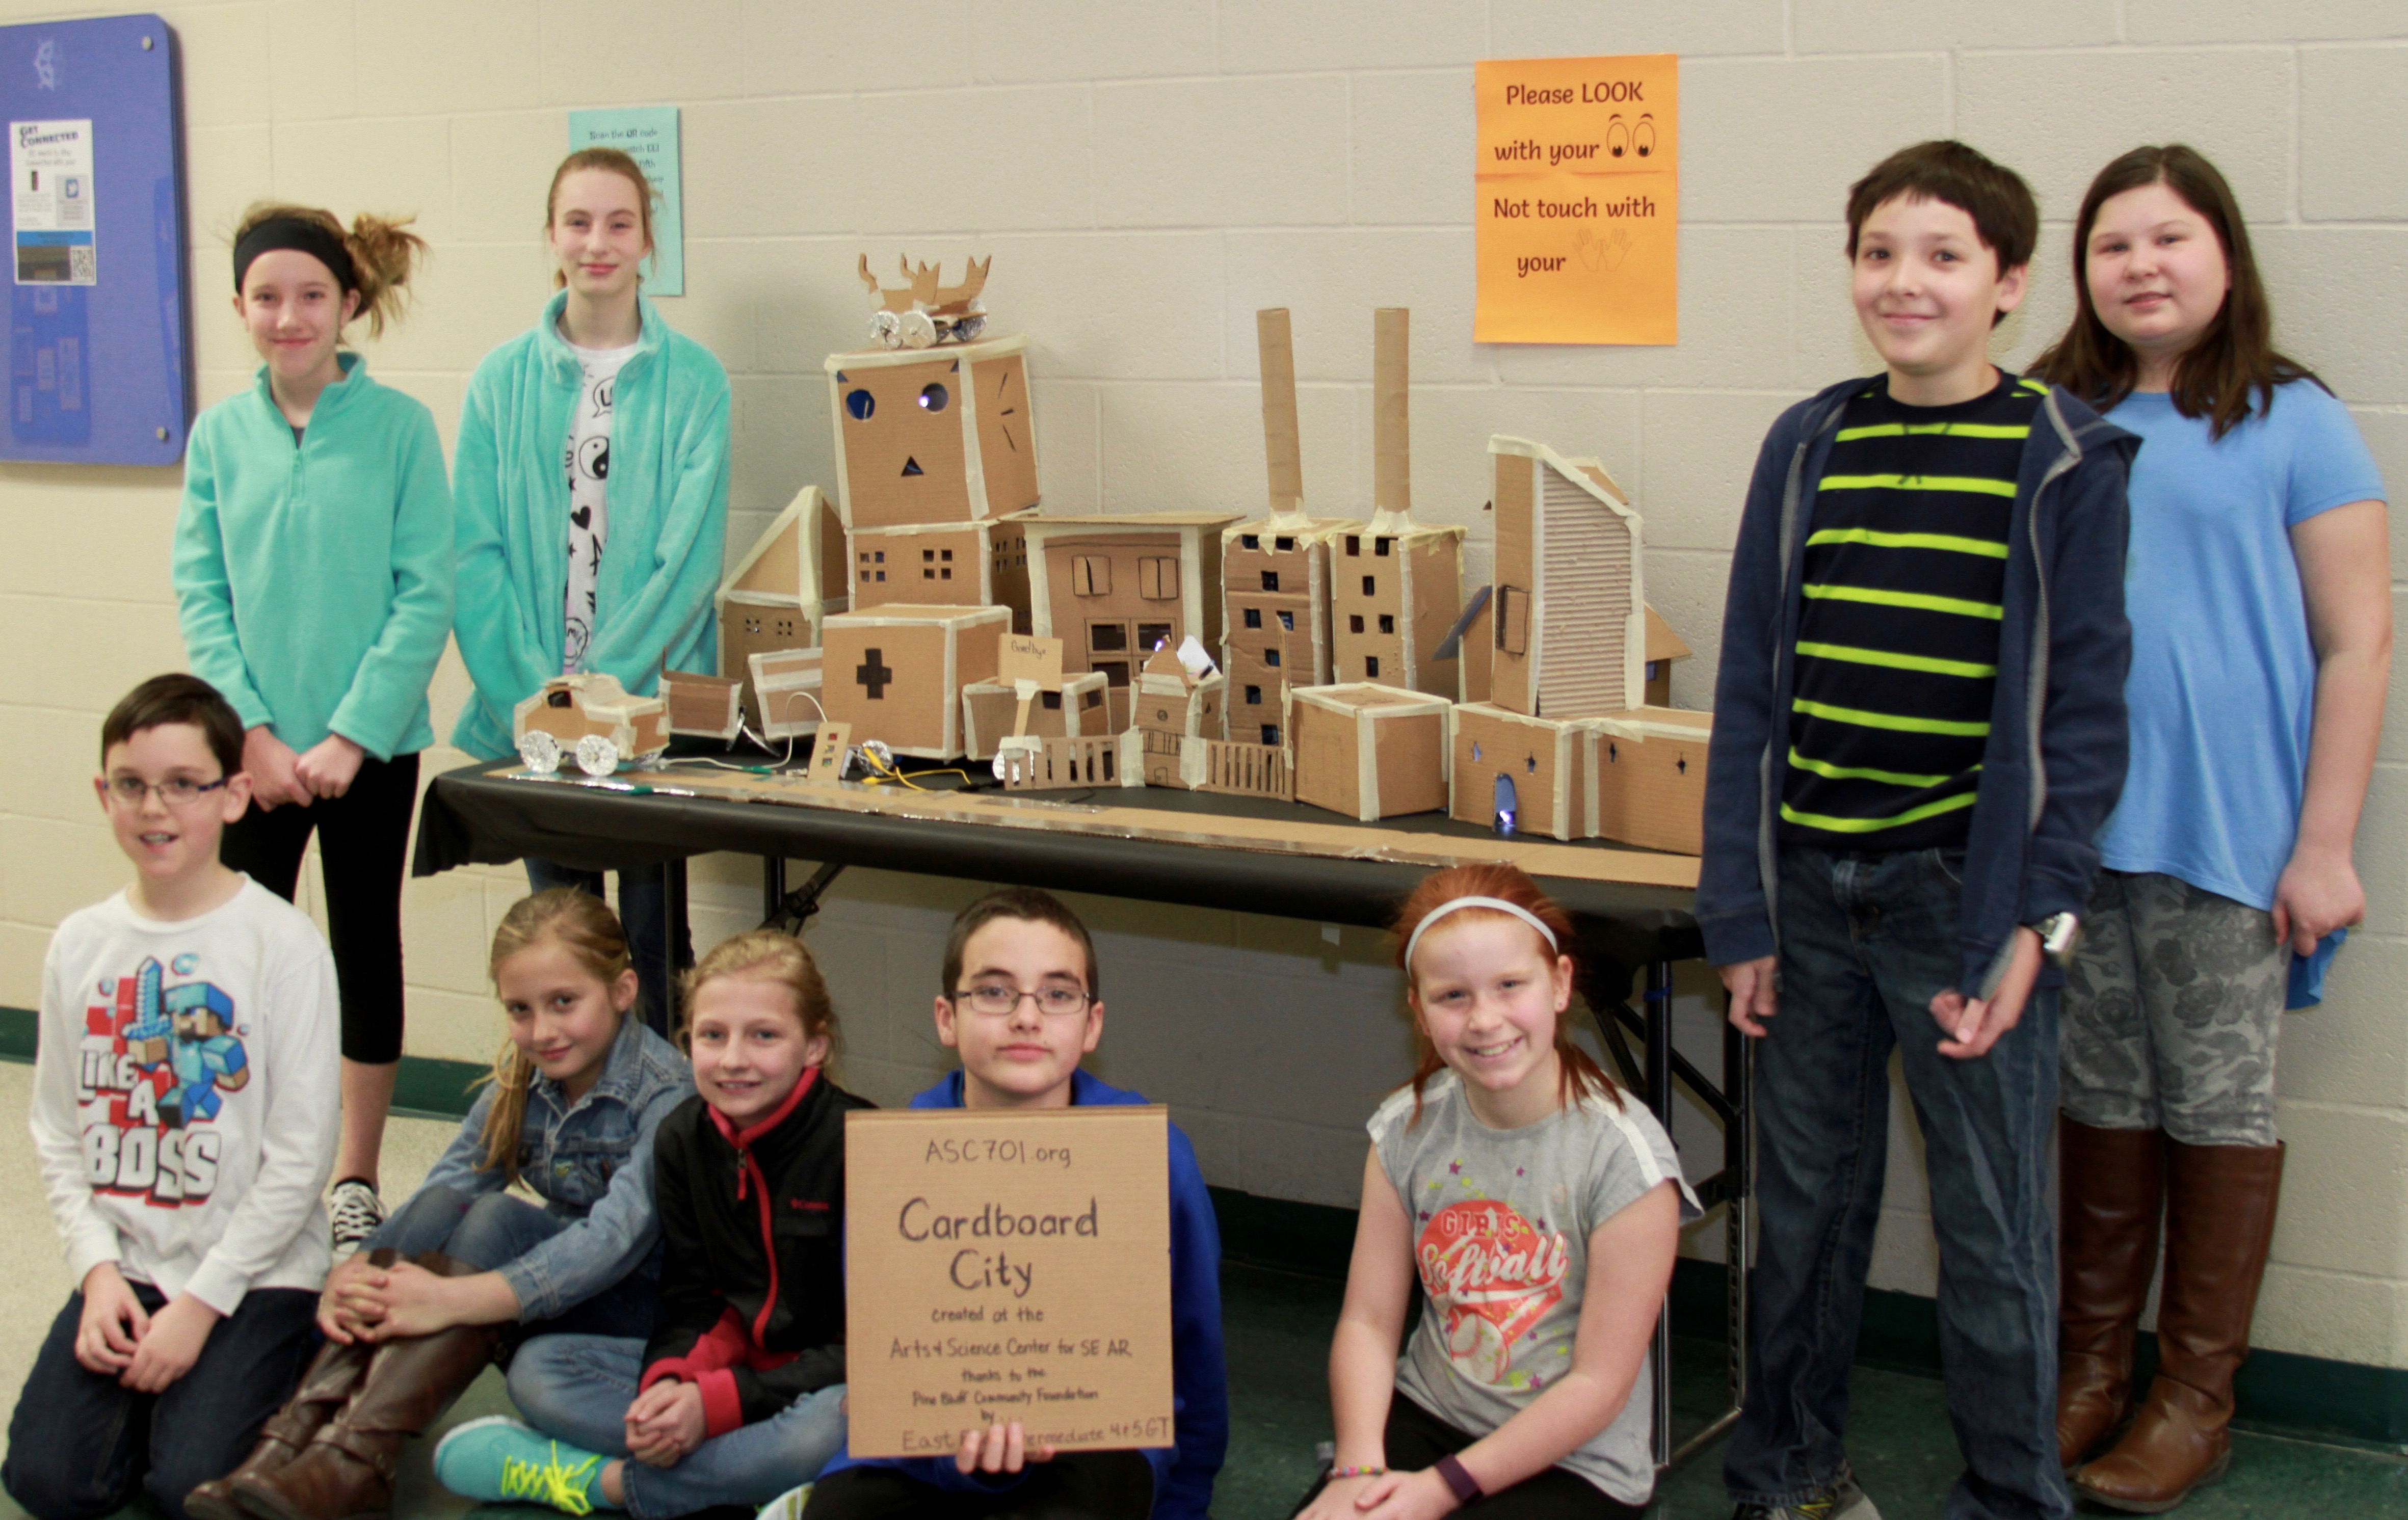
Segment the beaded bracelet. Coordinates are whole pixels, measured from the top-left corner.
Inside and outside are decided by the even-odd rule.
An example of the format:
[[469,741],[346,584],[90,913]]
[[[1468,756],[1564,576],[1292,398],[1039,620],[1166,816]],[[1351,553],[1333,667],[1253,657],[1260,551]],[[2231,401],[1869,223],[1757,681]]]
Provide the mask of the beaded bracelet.
[[1331,1482],[1360,1477],[1377,1477],[1386,1475],[1388,1470],[1383,1467],[1369,1467],[1352,1466],[1335,1469],[1327,1475]]

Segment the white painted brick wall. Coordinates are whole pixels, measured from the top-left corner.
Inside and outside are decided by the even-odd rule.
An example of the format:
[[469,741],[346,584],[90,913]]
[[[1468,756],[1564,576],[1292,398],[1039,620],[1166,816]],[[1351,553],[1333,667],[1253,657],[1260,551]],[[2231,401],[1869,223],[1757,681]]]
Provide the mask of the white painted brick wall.
[[[1675,695],[1708,701],[1728,543],[1761,428],[1791,398],[1872,363],[1846,307],[1840,216],[1846,183],[1887,150],[1929,134],[1956,133],[2025,171],[2048,218],[2030,302],[2000,334],[2001,358],[2028,361],[2070,311],[2065,224],[2094,168],[2135,141],[2186,139],[2219,158],[2253,214],[2285,340],[2351,403],[2395,488],[2408,465],[2408,11],[2392,0],[1718,0],[1645,7],[1584,0],[930,0],[909,10],[817,0],[412,0],[165,5],[183,49],[201,399],[247,386],[253,356],[225,308],[225,236],[248,200],[268,194],[418,216],[436,246],[409,322],[369,351],[379,375],[433,407],[449,445],[467,369],[527,322],[550,286],[537,228],[570,107],[669,103],[683,107],[689,294],[666,314],[722,355],[736,384],[731,542],[740,550],[801,483],[833,484],[821,358],[862,333],[854,258],[998,256],[989,304],[1033,340],[1043,488],[1056,510],[1260,508],[1254,309],[1295,310],[1307,495],[1317,511],[1358,512],[1369,498],[1369,308],[1414,308],[1416,507],[1472,527],[1471,569],[1486,566],[1487,433],[1516,432],[1603,458],[1649,514],[1651,597],[1697,649]],[[1111,1017],[1099,1071],[1173,1103],[1216,1182],[1287,1197],[1349,1202],[1359,1174],[1360,1120],[1409,1050],[1379,939],[1257,917],[1083,899],[1101,932]],[[123,875],[85,785],[99,713],[130,683],[181,658],[165,566],[177,495],[173,472],[0,466],[0,699],[20,781],[0,802],[0,1003],[31,1004],[49,927]],[[1472,60],[1651,50],[1684,53],[1683,343],[1670,350],[1491,348],[1469,342]],[[2392,724],[2360,837],[2371,918],[2339,965],[2328,1007],[2290,1020],[2282,1077],[2293,1169],[2261,1322],[2265,1345],[2408,1367],[2408,1042],[2397,1008],[2408,976],[2408,724]],[[896,1100],[944,1069],[926,1015],[944,925],[974,885],[853,872],[813,932],[847,1018],[849,1080]],[[406,911],[414,1053],[481,1060],[498,1035],[483,977],[487,935],[523,881],[511,868],[412,883]],[[1934,1275],[1918,1142],[1900,1108],[1874,1279],[1927,1292]],[[707,942],[758,912],[751,863],[717,857],[696,864],[697,935]],[[1718,1036],[1704,978],[1684,973],[1677,1004],[1684,1048],[1711,1059]],[[106,10],[0,0],[0,22]],[[445,724],[466,690],[451,659],[434,693]],[[1690,1110],[1679,1137],[1708,1166],[1713,1132]],[[2408,566],[2408,513],[2398,514],[2394,564]]]

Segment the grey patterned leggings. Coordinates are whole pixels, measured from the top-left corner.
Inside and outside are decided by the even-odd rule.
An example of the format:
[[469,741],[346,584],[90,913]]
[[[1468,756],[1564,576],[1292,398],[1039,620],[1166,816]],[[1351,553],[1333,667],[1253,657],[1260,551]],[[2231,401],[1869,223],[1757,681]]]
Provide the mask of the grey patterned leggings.
[[2274,934],[2271,914],[2163,874],[2100,871],[2062,1003],[2061,1107],[2077,1123],[2108,1129],[2160,1129],[2183,1144],[2266,1147],[2275,1143],[2275,1057],[2291,952]]

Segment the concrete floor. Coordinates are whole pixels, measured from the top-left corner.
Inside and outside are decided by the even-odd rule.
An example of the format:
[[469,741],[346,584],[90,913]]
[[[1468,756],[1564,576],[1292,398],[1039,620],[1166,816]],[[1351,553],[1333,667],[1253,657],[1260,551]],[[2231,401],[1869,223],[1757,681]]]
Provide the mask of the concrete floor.
[[[1233,1408],[1231,1446],[1212,1506],[1218,1520],[1283,1520],[1312,1478],[1313,1446],[1329,1436],[1324,1366],[1340,1291],[1337,1283],[1233,1266],[1224,1272],[1225,1335]],[[2408,1515],[2408,1459],[2243,1433],[2229,1479],[2196,1496],[2179,1513],[2190,1520],[2288,1520],[2293,1517]],[[1959,1465],[1936,1382],[1903,1374],[1860,1369],[1855,1378],[1850,1455],[1871,1496],[1891,1519],[1937,1515]],[[0,1310],[0,1387],[20,1388],[50,1322],[72,1286],[59,1255],[29,1144],[4,1140],[22,1161],[0,1169],[0,1216],[16,1226],[0,1232],[0,1281],[11,1284]],[[387,1140],[384,1184],[388,1199],[406,1197],[455,1130],[451,1122],[396,1120]],[[1717,1444],[1663,1483],[1656,1513],[1666,1520],[1722,1520],[1731,1510],[1721,1490]],[[1675,1350],[1675,1431],[1703,1423],[1720,1396],[1718,1347],[1685,1343]],[[394,1513],[410,1520],[452,1520],[477,1508],[440,1490],[428,1470],[430,1442],[420,1441],[403,1464]],[[24,1135],[31,1067],[0,1063],[0,1136]],[[509,1410],[497,1374],[488,1373],[464,1396],[444,1425]],[[494,1507],[479,1510],[480,1520],[551,1513]],[[23,1512],[0,1495],[0,1520],[22,1520]]]

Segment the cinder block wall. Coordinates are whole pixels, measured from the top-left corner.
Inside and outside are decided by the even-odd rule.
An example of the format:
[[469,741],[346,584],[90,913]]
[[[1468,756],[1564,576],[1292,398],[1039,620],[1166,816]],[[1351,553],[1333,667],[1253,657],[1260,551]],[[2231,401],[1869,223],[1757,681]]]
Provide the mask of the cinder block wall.
[[[1847,307],[1838,217],[1846,182],[1885,151],[1930,135],[1956,133],[2024,170],[2051,219],[2030,304],[2001,331],[2001,358],[2028,360],[2070,311],[2065,222],[2095,166],[2137,141],[2186,139],[2220,160],[2254,219],[2286,343],[2351,403],[2397,490],[2408,465],[2408,12],[2384,0],[1698,0],[1679,7],[1575,0],[929,0],[918,6],[597,0],[297,1],[163,6],[183,47],[201,399],[247,385],[254,359],[227,308],[226,236],[244,203],[268,194],[351,210],[414,211],[437,248],[410,321],[367,352],[378,377],[423,397],[450,437],[467,369],[531,320],[549,285],[538,228],[572,106],[682,106],[689,294],[663,309],[725,360],[736,389],[733,550],[804,482],[833,483],[821,358],[865,333],[854,261],[994,254],[996,326],[1032,335],[1045,501],[1058,510],[1262,507],[1252,311],[1294,308],[1309,501],[1320,512],[1368,507],[1369,308],[1413,308],[1415,501],[1427,516],[1472,524],[1472,573],[1486,569],[1484,437],[1506,430],[1604,458],[1647,513],[1652,597],[1699,652],[1675,682],[1679,701],[1708,703],[1727,548],[1756,439],[1779,408],[1821,382],[1871,367]],[[1376,936],[1247,915],[1087,901],[1102,934],[1111,1027],[1101,1070],[1175,1104],[1217,1183],[1290,1198],[1351,1202],[1360,1172],[1360,1120],[1409,1057],[1394,977]],[[182,660],[165,568],[179,483],[173,472],[0,466],[0,700],[17,780],[0,797],[0,1002],[30,1007],[50,927],[123,879],[87,786],[98,715],[133,681]],[[1471,59],[1656,50],[1683,53],[1682,343],[1671,349],[1487,348],[1470,342]],[[2408,1041],[2397,1003],[2408,978],[2408,724],[2392,724],[2359,843],[2371,919],[2341,961],[2328,1007],[2289,1021],[2282,1078],[2292,1169],[2261,1321],[2265,1345],[2408,1367]],[[974,885],[854,871],[812,932],[843,1002],[852,1083],[893,1101],[942,1069],[926,1018],[945,921]],[[489,926],[523,885],[508,868],[413,884],[408,909],[412,1053],[475,1060],[499,1037],[481,976]],[[1901,1114],[1876,1281],[1928,1293],[1933,1272],[1917,1147]],[[758,911],[752,864],[697,863],[698,932],[708,940]],[[1686,1040],[1710,1053],[1713,1012],[1695,980],[1680,1001]],[[0,0],[7,22],[83,10]],[[455,663],[436,690],[444,726],[463,695]],[[1684,1142],[1707,1158],[1710,1130],[1684,1121]]]

